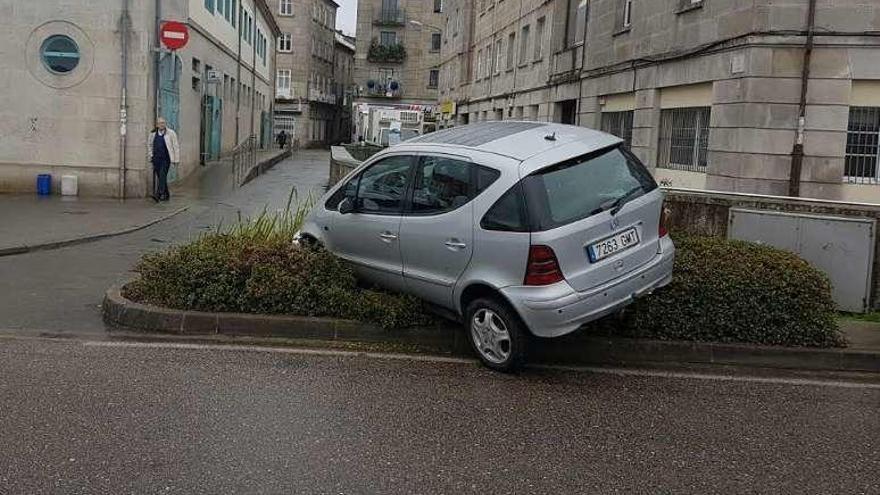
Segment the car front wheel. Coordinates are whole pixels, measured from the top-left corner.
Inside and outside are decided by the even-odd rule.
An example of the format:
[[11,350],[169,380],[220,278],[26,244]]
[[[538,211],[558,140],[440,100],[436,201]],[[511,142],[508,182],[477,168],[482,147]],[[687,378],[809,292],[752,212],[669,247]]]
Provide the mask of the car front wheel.
[[466,312],[466,319],[465,323],[471,344],[483,364],[490,368],[498,371],[507,372],[513,371],[521,367],[525,363],[528,335],[526,329],[514,311],[505,304],[494,299],[486,298],[480,298],[470,303]]

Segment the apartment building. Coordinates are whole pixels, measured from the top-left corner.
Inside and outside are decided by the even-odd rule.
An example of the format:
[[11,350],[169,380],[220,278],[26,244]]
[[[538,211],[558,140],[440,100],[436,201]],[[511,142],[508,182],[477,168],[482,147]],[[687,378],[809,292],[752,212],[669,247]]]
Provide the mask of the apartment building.
[[336,85],[334,80],[336,45],[336,20],[338,4],[332,0],[273,0],[276,4],[276,17],[281,32],[277,45],[275,128],[276,133],[283,129],[302,147],[321,146],[331,143],[338,112]]
[[880,5],[876,0],[753,0],[449,0],[446,11],[470,12],[460,23],[451,15],[445,39],[457,33],[467,45],[443,44],[439,104],[449,124],[505,119],[546,120],[599,128],[621,136],[633,152],[652,168],[659,181],[670,186],[857,201],[880,202]]
[[356,45],[355,37],[345,35],[340,30],[335,34],[334,57],[334,74],[333,79],[338,111],[337,118],[334,122],[334,127],[332,135],[332,143],[336,144],[346,142],[352,142],[352,112],[354,89],[354,64]]
[[356,100],[361,103],[397,105],[425,105],[433,107],[438,100],[438,93],[443,26],[445,17],[444,0],[359,0],[356,34],[355,69]]
[[[146,159],[146,139],[158,116],[164,116],[180,138],[181,162],[171,171],[170,180],[185,176],[200,165],[218,158],[251,134],[265,141],[270,136],[275,40],[278,30],[265,0],[183,0],[172,2],[122,2],[115,0],[91,0],[87,2],[68,2],[61,7],[55,2],[4,2],[0,22],[6,50],[0,51],[0,75],[5,89],[0,94],[0,192],[32,192],[37,174],[51,173],[56,191],[62,175],[76,175],[81,196],[143,197],[152,190],[152,170]],[[160,22],[172,20],[187,24],[190,41],[174,53],[160,46],[158,35]]]

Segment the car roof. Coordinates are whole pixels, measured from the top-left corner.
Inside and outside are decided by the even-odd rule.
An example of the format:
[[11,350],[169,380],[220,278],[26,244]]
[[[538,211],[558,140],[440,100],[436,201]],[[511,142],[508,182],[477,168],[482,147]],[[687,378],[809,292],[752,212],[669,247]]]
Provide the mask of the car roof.
[[585,152],[595,151],[621,142],[620,138],[606,133],[583,127],[553,123],[526,121],[488,121],[444,129],[408,140],[394,147],[400,150],[425,144],[436,145],[445,145],[473,149],[502,155],[521,161],[568,143],[577,142],[585,148]]

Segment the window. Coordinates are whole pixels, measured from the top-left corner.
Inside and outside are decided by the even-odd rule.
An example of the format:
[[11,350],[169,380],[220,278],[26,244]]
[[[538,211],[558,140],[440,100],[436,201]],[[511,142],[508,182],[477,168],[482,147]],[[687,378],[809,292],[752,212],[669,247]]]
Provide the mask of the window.
[[845,162],[844,180],[853,183],[868,183],[875,184],[880,183],[880,132],[880,107],[850,107]]
[[566,40],[569,47],[583,42],[585,33],[587,10],[587,0],[569,0],[569,5]]
[[507,63],[506,65],[508,70],[513,69],[515,64],[516,48],[515,38],[516,36],[515,32],[511,32],[508,37],[507,56]]
[[543,47],[544,29],[546,21],[546,17],[542,17],[537,20],[535,31],[534,56],[534,60],[540,60],[543,56]]
[[415,214],[439,214],[454,210],[467,203],[474,195],[471,165],[467,162],[441,157],[427,156],[421,158],[414,175],[413,194],[411,204],[408,211]]
[[63,35],[52,35],[43,42],[40,52],[43,64],[46,68],[52,72],[60,74],[65,74],[71,72],[78,66],[80,59],[80,52],[78,46],[74,40],[67,36]]
[[483,57],[483,52],[481,48],[477,53],[476,60],[475,79],[477,80],[481,79],[482,75],[483,67],[482,61]]
[[632,0],[619,0],[621,3],[619,9],[619,15],[618,29],[627,29],[631,27],[632,23],[632,14],[633,4]]
[[215,4],[214,0],[205,0],[204,5],[207,10],[213,14],[215,11]]
[[276,97],[288,99],[292,98],[291,88],[292,76],[292,71],[288,69],[280,69],[277,71],[276,84]]
[[231,6],[230,17],[231,17],[230,21],[233,27],[237,27],[237,18],[239,14],[238,0],[231,0]]
[[612,149],[575,158],[541,170],[523,180],[531,226],[536,232],[559,227],[591,216],[610,209],[617,200],[624,197],[635,198],[655,189],[657,185],[647,170],[637,159],[624,149],[617,147]]
[[278,40],[278,51],[287,53],[292,52],[292,33],[280,33]]
[[530,26],[526,25],[521,30],[519,59],[519,63],[522,64],[527,62],[530,30]]
[[515,232],[527,232],[529,231],[526,211],[521,183],[518,183],[502,195],[487,212],[482,219],[480,223],[480,227],[485,230]]
[[443,0],[434,0],[434,11],[435,13],[439,13],[443,12]]
[[224,0],[216,0],[217,11],[216,13],[222,16],[226,15],[225,14],[224,5],[225,4]]
[[279,14],[283,16],[289,16],[293,15],[293,0],[279,0]]
[[430,88],[438,88],[439,70],[437,69],[431,69],[429,73],[429,77],[428,86]]
[[496,41],[495,48],[495,73],[500,73],[502,69],[503,65],[503,59],[502,40],[500,39]]
[[711,107],[692,107],[662,110],[661,119],[658,167],[682,170],[697,171],[705,171],[707,160],[710,115]]
[[459,8],[456,8],[455,15],[455,22],[454,26],[453,37],[457,36],[461,28],[462,17],[461,12]]
[[365,213],[388,214],[400,213],[405,195],[411,160],[410,156],[394,156],[380,161],[370,167],[361,174],[357,191],[357,197],[355,202],[356,210]]
[[390,46],[397,45],[397,33],[392,31],[381,31],[380,34],[380,44],[383,46]]
[[624,146],[628,149],[631,147],[633,120],[634,111],[620,111],[618,112],[603,112],[601,115],[601,130],[621,138],[624,140]]
[[441,34],[439,33],[432,33],[431,36],[431,50],[434,51],[439,51],[441,48]]

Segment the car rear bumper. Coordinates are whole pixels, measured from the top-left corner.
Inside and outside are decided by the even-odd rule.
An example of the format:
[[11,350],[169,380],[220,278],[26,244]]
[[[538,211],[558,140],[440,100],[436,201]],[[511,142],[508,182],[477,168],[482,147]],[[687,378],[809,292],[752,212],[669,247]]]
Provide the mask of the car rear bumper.
[[514,307],[533,334],[540,337],[557,337],[573,332],[583,325],[621,309],[635,299],[667,284],[672,280],[672,272],[675,247],[667,235],[660,240],[660,247],[657,255],[648,263],[633,271],[605,285],[582,292],[575,291],[566,281],[543,287],[518,286],[501,289],[502,293]]

